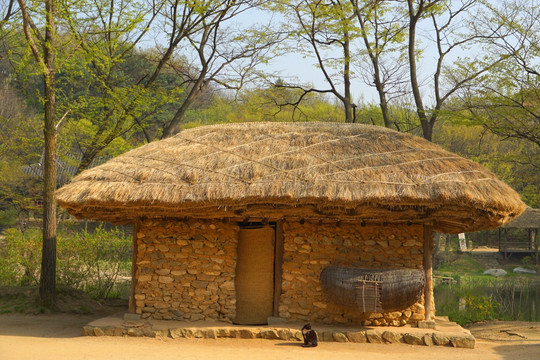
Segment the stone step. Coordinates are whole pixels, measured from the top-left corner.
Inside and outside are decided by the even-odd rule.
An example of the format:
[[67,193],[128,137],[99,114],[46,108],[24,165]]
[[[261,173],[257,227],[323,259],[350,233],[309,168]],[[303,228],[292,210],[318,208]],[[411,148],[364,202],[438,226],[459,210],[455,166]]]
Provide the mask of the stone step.
[[[110,326],[96,326],[88,325],[83,327],[82,336],[124,336],[135,337],[188,338],[204,338],[208,339],[227,338],[253,339],[258,338],[274,340],[296,341],[301,342],[303,338],[300,330],[287,328],[272,328],[268,327],[256,328],[250,327],[246,328],[240,327],[190,327],[154,329],[150,322],[138,321],[126,321],[122,325]],[[397,328],[391,330],[381,329],[353,330],[324,330],[316,331],[320,342],[330,342],[376,343],[380,344],[403,343],[413,345],[419,345],[430,346],[435,345],[465,348],[475,348],[475,338],[468,332],[461,333],[433,331],[418,331],[421,329],[413,329],[409,330]]]

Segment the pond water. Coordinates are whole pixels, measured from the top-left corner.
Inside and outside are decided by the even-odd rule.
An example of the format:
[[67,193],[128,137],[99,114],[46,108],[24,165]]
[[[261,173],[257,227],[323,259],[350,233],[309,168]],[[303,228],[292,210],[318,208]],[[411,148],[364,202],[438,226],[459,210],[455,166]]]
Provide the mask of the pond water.
[[540,322],[540,282],[528,279],[512,278],[503,279],[485,280],[477,281],[469,279],[460,283],[448,284],[435,284],[434,292],[437,315],[446,315],[452,320],[462,324],[491,319]]

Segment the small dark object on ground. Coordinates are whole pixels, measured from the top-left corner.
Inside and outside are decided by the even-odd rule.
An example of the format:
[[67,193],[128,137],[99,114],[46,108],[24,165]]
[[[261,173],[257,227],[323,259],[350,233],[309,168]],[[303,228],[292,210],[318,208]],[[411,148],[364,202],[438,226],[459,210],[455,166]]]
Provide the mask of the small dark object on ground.
[[301,331],[304,339],[304,342],[303,347],[315,347],[318,345],[318,341],[316,332],[312,329],[310,324],[305,324],[307,325],[304,325]]

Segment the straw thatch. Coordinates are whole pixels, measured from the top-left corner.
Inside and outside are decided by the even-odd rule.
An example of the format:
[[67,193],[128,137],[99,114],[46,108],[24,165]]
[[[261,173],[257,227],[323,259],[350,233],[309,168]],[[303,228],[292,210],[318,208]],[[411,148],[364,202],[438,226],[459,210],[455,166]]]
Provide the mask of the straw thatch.
[[334,303],[358,309],[363,312],[390,312],[404,309],[420,301],[424,288],[425,279],[423,270],[413,269],[367,269],[333,266],[329,266],[322,271],[320,279],[322,288],[328,299]]
[[57,202],[75,216],[114,222],[130,222],[139,217],[260,218],[279,218],[330,219],[346,221],[431,223],[436,230],[453,233],[498,227],[521,213],[525,207],[517,193],[480,165],[449,152],[421,138],[379,127],[354,124],[322,123],[240,123],[201,127],[184,131],[173,137],[138,148],[82,173],[57,192]]
[[536,209],[529,207],[528,206],[524,212],[521,215],[510,222],[504,225],[505,228],[513,228],[534,229],[540,229],[540,209]]

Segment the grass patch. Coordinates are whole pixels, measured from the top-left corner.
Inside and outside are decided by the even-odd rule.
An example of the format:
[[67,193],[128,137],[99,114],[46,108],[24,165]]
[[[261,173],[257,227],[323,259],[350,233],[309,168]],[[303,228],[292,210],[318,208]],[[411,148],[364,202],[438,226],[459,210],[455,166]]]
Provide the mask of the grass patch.
[[480,275],[486,270],[485,266],[469,254],[466,253],[456,257],[452,260],[448,262],[441,265],[434,273],[438,275],[447,274],[447,276],[451,276],[453,274],[465,275],[468,274],[476,274]]

